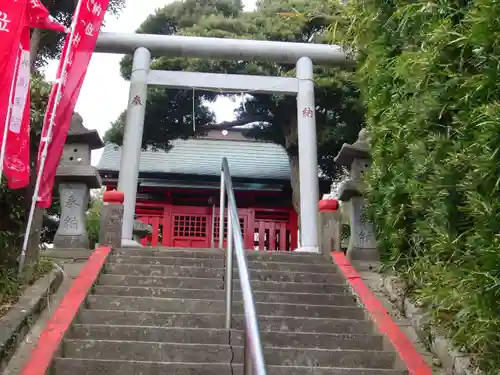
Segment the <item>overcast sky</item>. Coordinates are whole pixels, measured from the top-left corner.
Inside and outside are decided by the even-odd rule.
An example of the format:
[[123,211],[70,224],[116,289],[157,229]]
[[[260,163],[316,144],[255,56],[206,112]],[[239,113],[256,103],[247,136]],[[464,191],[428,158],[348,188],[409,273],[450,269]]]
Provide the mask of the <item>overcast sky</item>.
[[[91,60],[81,92],[75,109],[83,118],[85,126],[90,129],[96,129],[102,137],[111,124],[127,106],[129,90],[129,84],[120,75],[119,63],[123,55],[103,54],[94,54]],[[146,18],[158,8],[165,6],[171,2],[167,0],[127,0],[127,6],[118,18],[107,16],[104,31],[117,32],[134,32]],[[234,109],[240,104],[227,98],[221,98],[211,106],[216,114],[218,122],[232,120],[234,116]],[[53,61],[46,67],[46,78],[54,81],[56,72],[58,61]],[[101,155],[102,149],[92,153],[92,164],[96,165]],[[246,9],[252,9],[255,5],[256,0],[243,0]]]

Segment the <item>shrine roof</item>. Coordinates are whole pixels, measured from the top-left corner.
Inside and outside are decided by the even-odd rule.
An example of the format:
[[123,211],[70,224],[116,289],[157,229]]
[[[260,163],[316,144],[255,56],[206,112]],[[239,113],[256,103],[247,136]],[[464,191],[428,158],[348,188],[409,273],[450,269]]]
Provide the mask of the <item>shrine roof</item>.
[[[283,180],[290,181],[291,171],[288,156],[284,148],[277,144],[235,139],[216,139],[198,138],[200,139],[179,140],[173,141],[173,148],[167,152],[161,150],[157,151],[148,150],[141,152],[139,173],[156,173],[209,176],[220,176],[222,157],[227,157],[232,176],[238,178]],[[101,171],[119,171],[120,167],[121,149],[115,145],[107,144],[104,149],[103,153],[97,167]]]

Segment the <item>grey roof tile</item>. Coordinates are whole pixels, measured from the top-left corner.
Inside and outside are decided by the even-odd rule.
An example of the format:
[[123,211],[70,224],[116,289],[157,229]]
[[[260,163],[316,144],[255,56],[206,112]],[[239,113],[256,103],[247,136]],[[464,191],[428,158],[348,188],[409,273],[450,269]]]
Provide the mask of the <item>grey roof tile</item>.
[[[174,174],[182,174],[212,176],[220,176],[220,169],[222,158],[227,157],[232,177],[242,177],[264,179],[290,180],[291,171],[288,157],[286,151],[282,146],[271,143],[227,140],[199,139],[190,139],[188,140],[174,140],[172,149],[167,152],[161,150],[157,151],[142,151],[140,162],[140,172],[150,172]],[[119,171],[121,150],[114,145],[107,144],[98,164],[98,170]]]

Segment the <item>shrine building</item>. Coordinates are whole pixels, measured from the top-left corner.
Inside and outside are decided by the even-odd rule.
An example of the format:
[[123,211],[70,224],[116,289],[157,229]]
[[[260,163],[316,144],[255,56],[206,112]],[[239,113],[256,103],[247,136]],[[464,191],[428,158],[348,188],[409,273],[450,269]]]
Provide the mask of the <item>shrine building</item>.
[[[222,158],[227,157],[232,177],[244,241],[246,249],[288,251],[297,248],[298,222],[292,203],[292,191],[290,182],[291,170],[287,153],[282,146],[246,138],[239,129],[226,132],[210,131],[206,136],[193,139],[173,141],[173,147],[168,151],[141,151],[136,207],[136,219],[152,225],[153,235],[142,240],[142,245],[172,247],[209,248],[218,246],[219,228],[220,171]],[[114,145],[107,144],[97,167],[108,191],[117,188],[121,149]]]

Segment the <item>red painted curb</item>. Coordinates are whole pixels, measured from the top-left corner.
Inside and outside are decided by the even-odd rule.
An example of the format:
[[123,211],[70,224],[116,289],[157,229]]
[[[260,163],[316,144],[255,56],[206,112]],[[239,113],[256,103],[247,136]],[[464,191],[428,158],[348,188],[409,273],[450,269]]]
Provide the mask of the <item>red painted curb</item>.
[[350,262],[342,252],[331,252],[334,263],[338,266],[355,293],[356,293],[362,303],[371,316],[379,331],[388,338],[411,374],[418,375],[433,375],[432,371],[423,358],[417,351],[412,343],[393,320],[386,309],[382,304],[369,289],[362,280],[359,274],[353,267]]
[[44,330],[43,330],[39,339],[20,375],[42,375],[46,374],[66,332],[71,325],[81,305],[84,301],[97,278],[111,250],[111,247],[100,247],[93,252],[86,264],[74,281],[71,287],[53,314]]

